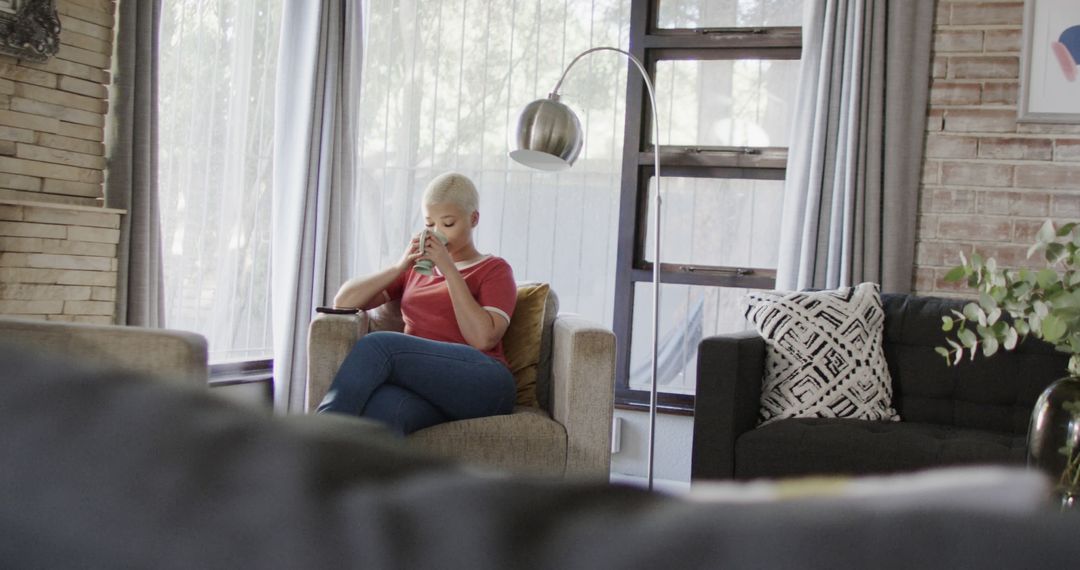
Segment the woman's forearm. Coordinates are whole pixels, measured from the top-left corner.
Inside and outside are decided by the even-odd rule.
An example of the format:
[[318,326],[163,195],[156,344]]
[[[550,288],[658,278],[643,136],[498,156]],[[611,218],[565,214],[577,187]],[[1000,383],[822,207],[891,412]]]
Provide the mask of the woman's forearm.
[[472,295],[463,277],[455,270],[445,275],[455,315],[460,331],[469,345],[480,350],[489,350],[498,343],[506,329],[506,325],[501,317],[483,308]]
[[334,306],[341,307],[352,307],[364,309],[370,309],[383,304],[383,299],[377,297],[400,275],[401,269],[397,266],[393,266],[382,271],[368,276],[350,279],[341,286],[334,298]]

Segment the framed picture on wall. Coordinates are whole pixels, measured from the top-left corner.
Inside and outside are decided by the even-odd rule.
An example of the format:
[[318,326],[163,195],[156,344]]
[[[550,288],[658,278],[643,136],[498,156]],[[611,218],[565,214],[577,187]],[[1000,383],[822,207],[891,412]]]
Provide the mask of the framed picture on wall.
[[1026,0],[1025,5],[1018,117],[1020,121],[1045,122],[1080,123],[1080,0]]

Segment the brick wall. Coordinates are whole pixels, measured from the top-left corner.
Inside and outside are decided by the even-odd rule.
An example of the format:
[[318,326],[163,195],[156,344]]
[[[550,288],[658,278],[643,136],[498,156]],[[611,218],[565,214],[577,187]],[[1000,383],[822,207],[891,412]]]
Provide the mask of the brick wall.
[[977,250],[1012,268],[1027,265],[1026,252],[1038,228],[1047,217],[1060,221],[1080,220],[1080,125],[1020,123],[1016,120],[1022,35],[1023,1],[939,0],[935,25],[932,75],[917,237],[915,290],[921,294],[971,296],[968,288],[943,282],[942,276],[959,260],[957,252]]
[[62,28],[59,53],[42,64],[0,55],[0,314],[56,320],[112,322],[115,309],[118,228],[122,211],[103,209],[103,184],[106,165],[104,135],[108,104],[115,7],[113,0],[56,0]]
[[47,205],[0,203],[0,313],[25,318],[90,322],[102,324],[112,323],[115,310],[117,274],[116,245],[119,239],[119,226],[121,211],[92,207],[71,207],[59,208]]

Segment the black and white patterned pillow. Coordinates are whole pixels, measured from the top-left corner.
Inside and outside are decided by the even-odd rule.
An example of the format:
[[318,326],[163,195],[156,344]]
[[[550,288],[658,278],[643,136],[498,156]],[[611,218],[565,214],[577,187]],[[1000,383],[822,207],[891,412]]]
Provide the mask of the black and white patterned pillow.
[[892,384],[882,348],[884,316],[877,283],[864,283],[857,286],[817,292],[756,292],[748,294],[749,304],[745,315],[766,341],[766,367],[761,396],[761,424],[792,417],[855,418],[869,420],[900,420],[892,405]]

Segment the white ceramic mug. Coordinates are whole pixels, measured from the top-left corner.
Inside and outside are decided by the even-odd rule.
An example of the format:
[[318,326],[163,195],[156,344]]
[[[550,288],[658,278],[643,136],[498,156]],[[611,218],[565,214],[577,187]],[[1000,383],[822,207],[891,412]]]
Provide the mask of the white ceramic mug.
[[[436,230],[430,230],[426,228],[419,233],[418,253],[424,254],[426,238],[430,235],[436,238],[445,245],[448,241],[447,237]],[[414,271],[423,275],[429,276],[433,274],[434,264],[430,259],[420,259],[415,262],[413,267]]]

